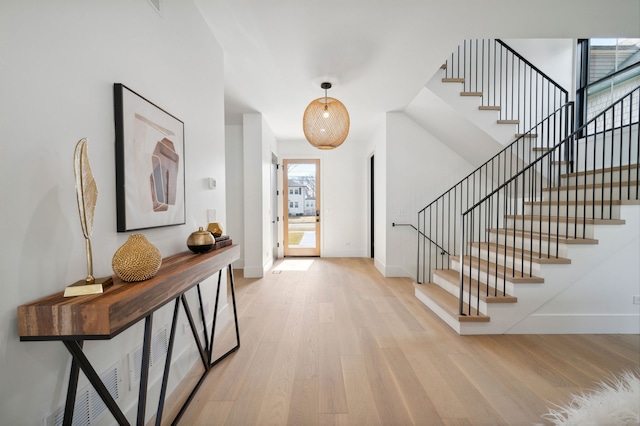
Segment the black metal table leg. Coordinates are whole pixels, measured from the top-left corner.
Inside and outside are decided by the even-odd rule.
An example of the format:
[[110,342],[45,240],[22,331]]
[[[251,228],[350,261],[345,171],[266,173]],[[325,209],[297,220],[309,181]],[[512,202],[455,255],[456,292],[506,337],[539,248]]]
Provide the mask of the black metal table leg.
[[197,345],[205,370],[209,370],[208,361],[208,357],[202,345],[197,331],[197,327],[191,313],[191,311],[186,298],[184,294],[181,297],[182,303],[193,334],[194,339]]
[[141,373],[138,402],[137,419],[137,425],[142,426],[145,424],[145,418],[146,402],[148,381],[149,375],[150,357],[152,333],[152,318],[153,314],[149,314],[145,319],[145,328],[143,345],[143,349],[141,369]]
[[175,338],[180,302],[180,298],[176,298],[169,341],[168,346],[163,377],[159,399],[155,425],[160,426],[162,418],[166,393],[171,363],[173,349]]
[[[80,367],[75,358],[76,357],[72,357],[71,369],[70,374],[66,400],[65,407],[63,422],[63,426],[69,426],[72,424],[75,405],[75,401],[77,392],[77,387]],[[77,341],[79,347],[82,348],[83,344],[82,340]]]
[[107,407],[110,411],[119,425],[128,425],[130,424],[98,375],[95,370],[86,357],[78,341],[72,341],[64,340],[63,343],[76,361],[96,391],[102,399]]
[[[235,292],[233,274],[232,265],[228,266],[233,309],[235,324],[236,337],[237,345],[210,363],[210,368],[215,366],[229,355],[239,349],[240,345],[240,341],[239,328],[236,304]],[[216,321],[218,308],[218,304],[221,281],[219,276],[218,284],[215,302],[214,316],[211,334],[211,352],[213,352],[213,345]]]

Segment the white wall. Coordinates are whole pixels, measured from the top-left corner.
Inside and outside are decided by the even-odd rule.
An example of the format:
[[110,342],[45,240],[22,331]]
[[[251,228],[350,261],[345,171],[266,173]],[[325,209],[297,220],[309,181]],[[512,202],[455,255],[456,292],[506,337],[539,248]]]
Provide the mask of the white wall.
[[[367,241],[367,193],[368,183],[367,179],[368,159],[362,152],[362,148],[358,143],[348,139],[339,147],[329,151],[324,151],[314,148],[306,140],[290,141],[280,141],[278,145],[279,161],[286,159],[320,159],[320,205],[322,210],[321,215],[321,257],[364,257],[368,256]],[[278,204],[282,204],[282,198]]]
[[569,99],[574,100],[575,91],[573,84],[575,74],[574,69],[574,63],[575,51],[577,40],[569,38],[567,39],[504,39],[503,41],[562,87],[569,92]]
[[[120,81],[185,122],[186,225],[141,231],[167,256],[185,250],[188,234],[207,223],[207,209],[216,209],[218,220],[225,222],[225,194],[223,104],[223,53],[191,1],[164,1],[162,17],[144,0],[115,0],[110,2],[5,0],[0,3],[0,161],[2,209],[0,259],[3,283],[0,311],[0,425],[42,424],[43,418],[60,406],[66,393],[70,356],[59,342],[20,342],[17,335],[16,306],[59,291],[86,275],[86,253],[77,210],[72,160],[75,143],[83,137],[89,138],[89,157],[99,190],[92,241],[95,275],[112,275],[111,258],[118,247],[124,243],[129,235],[116,233],[113,84]],[[109,342],[87,342],[85,348],[97,371],[122,361],[142,340],[142,325],[137,325]],[[189,336],[178,336],[176,353],[189,352],[172,370],[181,374],[189,368],[197,352]],[[167,306],[154,316],[154,330],[168,324],[173,306]],[[129,408],[137,396],[137,390],[129,392],[126,373],[122,383],[124,409]],[[217,179],[217,190],[206,190],[204,180],[207,176]],[[213,285],[203,285],[205,300],[213,296]],[[159,377],[156,369],[152,382]]]
[[417,242],[417,232],[409,227],[392,227],[392,223],[408,223],[417,227],[417,212],[469,174],[475,167],[469,163],[409,118],[404,113],[388,113],[386,134],[387,156],[386,221],[383,226],[387,234],[385,276],[407,276],[416,278]]
[[234,268],[244,269],[244,250],[245,246],[244,237],[244,167],[243,160],[244,156],[243,143],[243,129],[241,125],[227,125],[225,128],[225,168],[227,185],[226,192],[227,219],[223,229],[224,233],[230,236],[233,240],[241,243],[240,250],[241,252],[239,261],[234,262]]

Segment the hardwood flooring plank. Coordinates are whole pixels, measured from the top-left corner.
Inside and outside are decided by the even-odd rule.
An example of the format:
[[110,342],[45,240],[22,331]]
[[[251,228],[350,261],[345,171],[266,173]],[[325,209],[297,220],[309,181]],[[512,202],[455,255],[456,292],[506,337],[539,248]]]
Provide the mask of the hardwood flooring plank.
[[340,354],[340,348],[338,339],[336,339],[337,331],[337,327],[335,323],[321,323],[319,326],[319,346],[318,369],[319,393],[319,412],[332,414],[347,413],[348,410]]
[[[472,346],[476,349],[472,352],[483,362],[496,364],[503,374],[507,376],[504,380],[511,378],[511,380],[525,384],[537,397],[539,401],[558,400],[566,396],[566,389],[571,388],[563,381],[560,382],[560,388],[558,388],[556,377],[557,373],[546,375],[540,374],[537,360],[531,362],[532,358],[528,355],[518,351],[514,350],[515,342],[507,346],[492,338],[494,336],[469,336],[467,339]],[[529,401],[535,401],[535,398],[529,396]],[[552,377],[552,381],[547,380],[546,377]],[[549,367],[551,370],[555,367]]]
[[335,321],[338,326],[338,332],[337,336],[340,344],[340,355],[357,355],[361,354],[361,347],[357,330],[358,324],[355,325],[351,315],[353,303],[347,300],[347,294],[351,295],[348,289],[343,287],[335,287],[333,290],[333,297],[335,309]]
[[295,374],[296,364],[301,337],[304,332],[302,325],[302,320],[304,309],[305,294],[302,286],[298,286],[295,290],[287,319],[284,326],[283,336],[274,359],[270,377],[266,386],[266,390],[258,418],[269,424],[286,424],[289,412],[289,406]]
[[[411,366],[427,396],[434,406],[444,423],[451,422],[457,419],[463,421],[468,420],[470,416],[465,407],[459,400],[449,382],[446,381],[432,359],[434,339],[432,335],[428,335],[423,333],[421,337],[416,339],[401,342],[400,346],[406,357],[408,364]],[[425,347],[429,347],[429,356],[425,356]]]
[[455,364],[465,375],[475,388],[479,390],[487,401],[500,415],[509,424],[527,423],[531,424],[542,421],[539,413],[545,412],[546,404],[537,404],[538,400],[525,384],[516,377],[504,375],[499,366],[479,360],[477,356],[471,356],[467,354],[452,354],[451,358]]
[[433,404],[418,379],[408,360],[400,348],[383,348],[383,352],[392,373],[395,379],[396,384],[400,391],[401,396],[414,424],[427,424],[432,425],[442,423],[442,420]]
[[369,425],[373,426],[382,424],[378,415],[373,395],[367,377],[366,369],[364,366],[364,358],[360,355],[347,355],[341,357],[343,367],[345,387],[347,397],[348,415],[340,415],[338,424],[357,425]]
[[319,401],[318,379],[313,379],[309,380],[305,379],[294,379],[288,417],[287,424],[292,426],[305,425],[313,426],[318,425],[320,421],[318,399]]
[[303,380],[317,379],[318,374],[319,338],[319,304],[314,295],[308,293],[304,306],[304,311],[302,319],[303,332],[300,340],[296,365],[295,379],[305,379]]
[[400,425],[411,424],[411,418],[400,396],[399,390],[396,384],[383,353],[378,344],[376,339],[372,334],[372,330],[368,328],[361,328],[361,340],[363,343],[363,357],[369,385],[371,389],[374,399],[376,408],[381,421],[384,425],[396,424]]
[[260,345],[259,353],[254,361],[248,365],[246,377],[245,377],[240,391],[230,412],[226,423],[240,425],[244,425],[259,424],[259,412],[266,392],[269,376],[265,371],[271,371],[276,354],[278,350],[278,343],[274,342],[265,342]]

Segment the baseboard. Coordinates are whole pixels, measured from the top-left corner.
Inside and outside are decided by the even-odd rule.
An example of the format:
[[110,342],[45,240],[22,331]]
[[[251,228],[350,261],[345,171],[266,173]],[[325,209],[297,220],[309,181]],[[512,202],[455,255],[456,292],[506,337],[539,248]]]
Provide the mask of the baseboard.
[[617,315],[613,314],[599,315],[586,315],[582,314],[568,315],[552,314],[554,315],[531,315],[504,333],[507,334],[640,334],[640,314],[629,314]]

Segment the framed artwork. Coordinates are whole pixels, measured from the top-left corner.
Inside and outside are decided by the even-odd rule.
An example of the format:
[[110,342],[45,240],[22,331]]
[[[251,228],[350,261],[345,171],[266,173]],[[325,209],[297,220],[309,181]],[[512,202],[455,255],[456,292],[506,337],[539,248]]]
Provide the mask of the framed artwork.
[[186,210],[185,199],[184,136],[184,123],[180,120],[120,83],[115,83],[114,88],[114,100],[116,147],[116,186],[117,208],[117,232],[124,232],[157,227],[185,224]]

